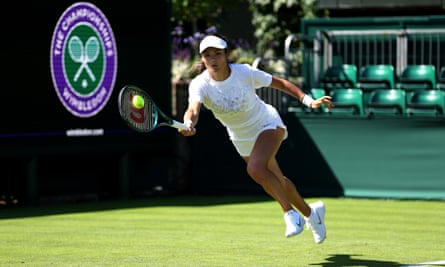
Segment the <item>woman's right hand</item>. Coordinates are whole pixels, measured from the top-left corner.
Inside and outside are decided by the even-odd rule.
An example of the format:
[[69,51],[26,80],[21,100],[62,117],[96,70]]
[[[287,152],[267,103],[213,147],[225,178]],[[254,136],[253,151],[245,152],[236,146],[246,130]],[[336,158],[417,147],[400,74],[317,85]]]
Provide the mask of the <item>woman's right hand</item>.
[[187,126],[187,129],[178,129],[178,132],[182,134],[184,136],[192,136],[196,134],[196,130],[193,126],[193,124],[191,120],[188,120],[184,122],[185,123],[183,124]]

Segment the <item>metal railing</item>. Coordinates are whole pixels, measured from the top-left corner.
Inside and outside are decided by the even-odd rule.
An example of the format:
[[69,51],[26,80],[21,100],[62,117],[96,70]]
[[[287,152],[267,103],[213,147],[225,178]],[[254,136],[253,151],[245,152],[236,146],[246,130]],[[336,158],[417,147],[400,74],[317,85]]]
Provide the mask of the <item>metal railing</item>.
[[[441,67],[445,65],[445,29],[380,29],[378,30],[346,30],[318,31],[316,36],[307,36],[299,34],[291,34],[285,39],[284,52],[284,58],[280,58],[285,63],[285,72],[272,73],[286,78],[299,77],[304,87],[313,88],[319,87],[319,79],[327,68],[333,65],[347,64],[356,65],[358,70],[363,66],[374,64],[388,64],[393,65],[398,77],[407,65],[431,64],[435,66],[438,75]],[[284,93],[268,88],[261,88],[258,93],[262,99],[278,108],[280,112],[286,112],[290,99]],[[261,68],[262,63],[266,65],[268,61],[276,59],[257,58],[252,65]]]
[[322,37],[323,47],[323,67],[322,71],[334,64],[355,64],[359,70],[363,65],[373,64],[392,64],[396,71],[396,75],[400,75],[404,68],[408,65],[430,64],[435,65],[437,72],[445,63],[445,29],[405,29],[401,30],[349,30],[319,31]]

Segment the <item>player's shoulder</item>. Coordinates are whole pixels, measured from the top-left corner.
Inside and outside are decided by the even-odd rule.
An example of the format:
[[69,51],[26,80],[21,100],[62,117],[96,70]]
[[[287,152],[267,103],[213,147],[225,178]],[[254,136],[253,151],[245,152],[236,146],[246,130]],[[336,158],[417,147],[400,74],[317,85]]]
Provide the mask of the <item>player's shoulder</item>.
[[190,86],[193,87],[200,87],[204,85],[208,82],[209,78],[209,75],[207,70],[204,71],[193,78],[190,82]]
[[255,71],[255,69],[250,65],[246,63],[232,63],[230,66],[231,69],[235,76],[242,77],[250,77],[251,73]]
[[244,71],[248,71],[252,69],[253,67],[250,65],[246,63],[231,63],[230,66],[233,69],[231,70]]

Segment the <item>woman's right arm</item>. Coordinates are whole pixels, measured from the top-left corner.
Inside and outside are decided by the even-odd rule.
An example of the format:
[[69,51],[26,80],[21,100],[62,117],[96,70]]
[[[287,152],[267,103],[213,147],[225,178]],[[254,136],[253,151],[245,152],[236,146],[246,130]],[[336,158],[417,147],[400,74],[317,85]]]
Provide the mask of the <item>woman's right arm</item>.
[[188,130],[179,130],[180,133],[185,136],[193,136],[196,132],[196,131],[195,127],[198,122],[199,114],[201,106],[201,103],[198,101],[194,101],[190,102],[187,109],[184,114],[183,118],[184,124],[188,126]]

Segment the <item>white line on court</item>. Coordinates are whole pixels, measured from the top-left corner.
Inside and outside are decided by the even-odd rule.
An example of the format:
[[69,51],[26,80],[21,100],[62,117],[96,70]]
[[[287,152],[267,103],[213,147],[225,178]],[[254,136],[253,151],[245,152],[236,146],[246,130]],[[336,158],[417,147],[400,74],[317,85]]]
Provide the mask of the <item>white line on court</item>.
[[445,264],[445,260],[441,260],[443,261],[428,262],[420,263],[412,265],[406,265],[400,267],[419,267],[436,266]]

